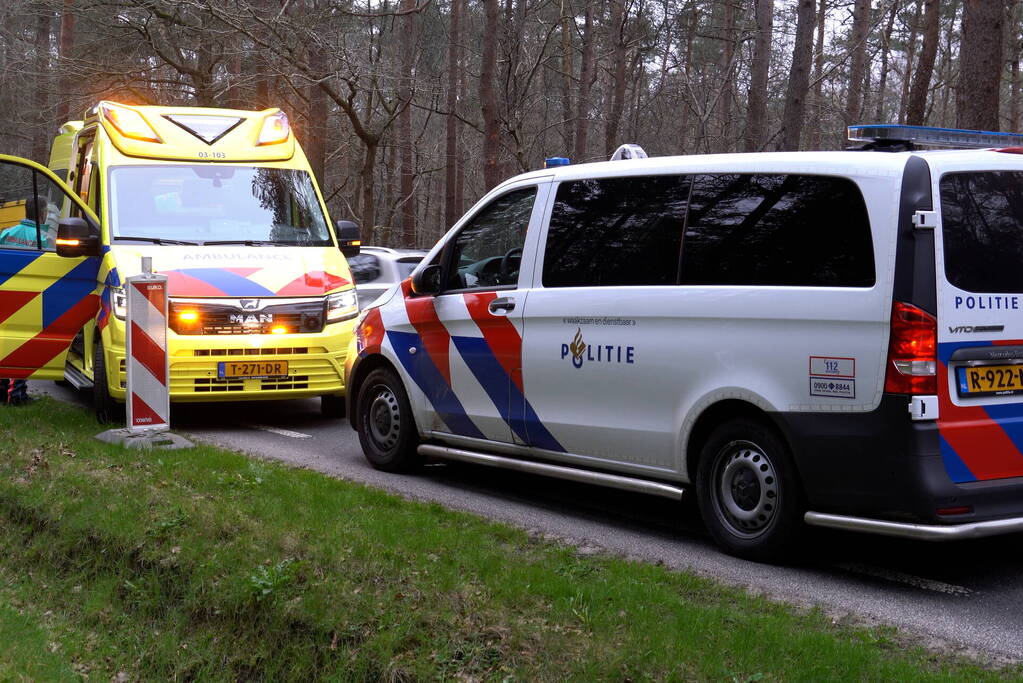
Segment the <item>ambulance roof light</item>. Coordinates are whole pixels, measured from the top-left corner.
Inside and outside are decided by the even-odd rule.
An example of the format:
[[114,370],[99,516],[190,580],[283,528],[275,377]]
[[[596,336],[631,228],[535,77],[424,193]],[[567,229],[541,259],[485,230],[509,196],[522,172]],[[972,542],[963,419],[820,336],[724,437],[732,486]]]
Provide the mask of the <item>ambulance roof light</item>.
[[102,117],[124,136],[136,140],[157,143],[163,142],[152,127],[139,112],[134,109],[110,102],[101,102],[98,106]]
[[846,129],[849,141],[880,145],[896,143],[906,143],[910,146],[968,149],[981,149],[1023,146],[1023,134],[973,130],[890,124],[867,124],[850,126]]
[[281,143],[287,141],[290,133],[290,126],[287,115],[283,111],[279,111],[269,114],[264,120],[257,141],[257,146],[271,145]]
[[550,157],[545,159],[544,168],[550,168],[570,165],[570,160],[565,157]]
[[648,158],[647,154],[640,145],[628,143],[620,146],[613,154],[610,158],[610,161],[633,159],[639,159]]

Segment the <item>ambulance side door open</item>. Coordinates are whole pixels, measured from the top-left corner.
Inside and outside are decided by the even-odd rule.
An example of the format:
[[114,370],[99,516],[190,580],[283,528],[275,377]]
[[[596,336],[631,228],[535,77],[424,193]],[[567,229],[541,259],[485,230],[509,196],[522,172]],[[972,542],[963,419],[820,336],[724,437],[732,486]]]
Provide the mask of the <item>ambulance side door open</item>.
[[[0,154],[0,378],[63,379],[67,351],[76,333],[97,313],[100,303],[97,275],[100,266],[98,220],[91,210],[51,171],[29,160]],[[57,254],[58,223],[66,244],[61,249],[67,256]]]

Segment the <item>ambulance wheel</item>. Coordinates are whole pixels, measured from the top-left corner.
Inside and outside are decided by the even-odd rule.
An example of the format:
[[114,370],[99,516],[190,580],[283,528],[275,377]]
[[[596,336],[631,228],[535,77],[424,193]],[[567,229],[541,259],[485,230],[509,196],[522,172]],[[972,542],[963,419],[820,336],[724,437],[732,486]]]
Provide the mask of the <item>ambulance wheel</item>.
[[346,402],[344,396],[326,395],[320,396],[320,405],[321,415],[328,418],[344,418],[346,415]]
[[407,394],[400,379],[391,369],[382,367],[371,372],[361,386],[355,408],[360,441],[366,458],[375,469],[391,472],[408,472],[416,469],[422,464],[422,458],[417,452],[419,438]]
[[105,356],[102,345],[97,343],[94,347],[93,373],[94,377],[93,396],[93,405],[97,421],[106,424],[126,424],[125,409],[124,404],[119,403],[110,395],[107,377]]
[[732,555],[756,561],[777,561],[792,557],[803,526],[801,518],[802,502],[795,469],[788,449],[781,437],[765,423],[744,417],[728,421],[717,427],[703,445],[697,471],[697,498],[703,520],[716,542]]

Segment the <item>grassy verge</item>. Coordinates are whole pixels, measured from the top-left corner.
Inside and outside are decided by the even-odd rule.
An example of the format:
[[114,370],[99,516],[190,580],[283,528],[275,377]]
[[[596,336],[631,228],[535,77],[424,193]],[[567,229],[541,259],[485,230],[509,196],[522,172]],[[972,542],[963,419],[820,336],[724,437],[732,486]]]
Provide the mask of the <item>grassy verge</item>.
[[44,399],[24,409],[0,409],[0,661],[0,678],[55,679],[88,673],[89,678],[272,680],[564,679],[863,680],[985,680],[1019,675],[1021,671],[994,671],[910,648],[890,630],[838,626],[820,613],[802,613],[693,576],[614,558],[582,557],[565,548],[532,539],[517,530],[429,504],[412,503],[372,489],[206,447],[142,454],[94,441],[97,425],[81,410]]

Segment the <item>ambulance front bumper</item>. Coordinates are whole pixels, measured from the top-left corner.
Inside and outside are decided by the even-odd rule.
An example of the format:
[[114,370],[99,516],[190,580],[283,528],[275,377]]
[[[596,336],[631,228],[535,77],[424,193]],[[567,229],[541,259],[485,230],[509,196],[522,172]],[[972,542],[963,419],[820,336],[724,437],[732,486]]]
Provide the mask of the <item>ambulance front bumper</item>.
[[1023,532],[1023,517],[1019,517],[966,523],[937,525],[901,522],[816,512],[811,511],[804,514],[804,520],[808,525],[917,540],[936,541],[973,539],[1004,534]]

